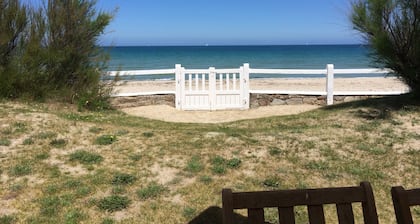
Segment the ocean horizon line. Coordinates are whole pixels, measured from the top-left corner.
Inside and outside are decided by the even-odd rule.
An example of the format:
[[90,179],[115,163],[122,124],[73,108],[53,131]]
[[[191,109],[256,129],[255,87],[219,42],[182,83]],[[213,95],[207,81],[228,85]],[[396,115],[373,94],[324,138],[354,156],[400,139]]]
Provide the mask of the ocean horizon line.
[[345,43],[341,44],[213,44],[195,44],[187,45],[189,44],[183,45],[169,45],[171,44],[165,45],[114,45],[100,46],[98,47],[108,48],[112,48],[116,47],[120,48],[127,47],[253,47],[253,46],[257,47],[284,46],[368,46],[368,44],[358,43]]

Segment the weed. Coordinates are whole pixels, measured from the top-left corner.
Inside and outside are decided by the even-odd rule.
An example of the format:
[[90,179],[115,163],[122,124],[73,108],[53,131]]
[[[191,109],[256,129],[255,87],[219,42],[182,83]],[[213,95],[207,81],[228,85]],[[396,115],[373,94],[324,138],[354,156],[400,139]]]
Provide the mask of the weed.
[[226,172],[226,168],[224,166],[220,165],[214,165],[212,168],[212,172],[216,174],[225,174]]
[[111,183],[114,185],[126,185],[134,183],[136,181],[136,177],[130,174],[120,173],[116,174],[115,174],[113,178]]
[[48,139],[55,138],[57,135],[57,133],[48,131],[46,132],[42,132],[38,133],[35,137],[39,139]]
[[270,147],[269,150],[269,154],[272,156],[276,156],[281,154],[281,150],[279,148],[275,147]]
[[154,182],[144,188],[137,190],[137,196],[141,199],[146,199],[155,198],[157,197],[166,190],[164,186],[161,185]]
[[200,158],[199,156],[193,156],[188,162],[186,167],[185,170],[189,172],[196,173],[197,173],[203,170],[204,168],[203,164],[201,163]]
[[329,168],[329,164],[327,162],[323,161],[310,161],[310,162],[305,165],[305,166],[307,169],[318,170],[327,170]]
[[64,139],[53,139],[49,144],[52,146],[57,148],[61,148],[67,145],[67,141]]
[[189,207],[185,207],[183,210],[183,216],[187,219],[191,219],[195,216],[196,210],[195,208]]
[[81,210],[71,210],[65,214],[65,223],[68,224],[77,224],[79,223],[86,218],[86,215],[81,212],[79,211]]
[[81,163],[86,165],[97,164],[103,161],[103,157],[100,155],[96,153],[93,153],[82,150],[78,150],[71,154],[70,155],[70,161],[77,161]]
[[98,133],[102,131],[103,129],[104,128],[95,127],[91,127],[90,129],[89,127],[89,132],[94,133]]
[[131,202],[131,201],[128,197],[124,196],[114,195],[110,195],[112,196],[105,197],[97,201],[97,207],[101,210],[111,212],[119,211],[124,209],[128,207]]
[[5,216],[0,216],[0,223],[3,224],[12,224],[17,222],[17,219],[13,216],[7,215],[3,215]]
[[40,153],[36,155],[35,154],[35,159],[40,160],[44,160],[50,157],[49,153],[47,152],[42,152]]
[[41,215],[43,215],[49,217],[55,216],[61,210],[62,206],[62,202],[58,196],[49,196],[47,197],[42,198],[39,200],[40,206],[40,211]]
[[139,161],[142,157],[143,156],[139,153],[134,153],[136,154],[132,154],[128,156],[128,158],[134,161]]
[[238,158],[235,158],[231,159],[227,161],[227,165],[228,167],[233,169],[234,168],[238,168],[240,165],[241,164],[241,160]]
[[142,135],[147,138],[153,137],[154,135],[154,133],[152,132],[144,132]]
[[64,184],[64,188],[65,187],[69,189],[74,189],[78,187],[82,186],[82,182],[80,180],[70,179],[71,180],[67,180]]
[[117,142],[117,137],[114,135],[104,135],[97,137],[95,141],[97,143],[95,144],[102,145],[109,145],[115,142],[116,140]]
[[29,137],[31,138],[26,138],[23,142],[22,144],[25,145],[30,145],[34,144],[34,142],[33,138]]
[[15,128],[14,132],[19,133],[25,132],[27,129],[26,124],[22,122],[16,122],[11,125]]
[[0,141],[0,146],[10,146],[11,142],[10,140],[3,138],[1,138]]
[[102,224],[114,224],[115,223],[114,219],[110,218],[104,218],[101,223]]
[[32,169],[31,165],[27,162],[22,162],[22,163],[15,165],[10,171],[10,175],[13,176],[21,176],[28,175],[32,173]]
[[280,181],[278,177],[269,177],[262,181],[263,186],[270,188],[278,188],[280,185]]
[[205,184],[211,183],[212,182],[212,178],[209,176],[201,176],[199,180],[201,182]]

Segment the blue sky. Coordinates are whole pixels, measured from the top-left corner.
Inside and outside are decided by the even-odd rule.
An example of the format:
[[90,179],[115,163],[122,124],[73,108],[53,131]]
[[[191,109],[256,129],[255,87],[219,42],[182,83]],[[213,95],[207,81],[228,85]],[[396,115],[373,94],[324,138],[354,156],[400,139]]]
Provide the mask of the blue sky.
[[118,46],[149,45],[243,45],[258,44],[262,45],[279,44],[348,44],[361,43],[361,39],[357,33],[351,29],[351,25],[348,17],[350,10],[349,0],[205,0],[98,0],[97,5],[99,9],[111,12],[117,9],[114,19],[101,39],[101,44]]

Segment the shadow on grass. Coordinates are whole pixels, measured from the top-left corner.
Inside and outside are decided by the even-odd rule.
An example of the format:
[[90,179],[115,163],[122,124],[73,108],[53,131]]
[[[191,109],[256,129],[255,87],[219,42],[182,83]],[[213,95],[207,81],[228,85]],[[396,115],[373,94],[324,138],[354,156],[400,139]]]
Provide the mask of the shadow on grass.
[[[356,112],[356,116],[369,120],[380,119],[387,119],[391,118],[391,112],[396,111],[420,111],[420,94],[414,94],[410,93],[397,96],[387,96],[379,98],[372,98],[364,100],[355,101],[343,103],[335,105],[325,107],[321,110],[329,111],[347,109],[361,109]],[[360,108],[364,108],[363,110]]]
[[[189,224],[221,224],[223,223],[222,218],[222,208],[215,206],[213,206],[206,209],[202,212],[199,215],[189,222]],[[239,214],[235,214],[235,224],[246,224],[248,219],[245,217]]]

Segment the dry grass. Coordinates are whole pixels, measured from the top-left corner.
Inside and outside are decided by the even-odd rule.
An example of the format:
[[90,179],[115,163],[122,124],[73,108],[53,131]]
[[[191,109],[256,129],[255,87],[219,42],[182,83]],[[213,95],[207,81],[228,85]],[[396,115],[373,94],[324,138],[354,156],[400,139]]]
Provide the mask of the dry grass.
[[[391,186],[402,185],[407,188],[420,187],[420,107],[410,102],[404,107],[395,102],[405,102],[400,99],[374,100],[317,110],[294,116],[274,117],[221,124],[184,124],[168,123],[129,116],[116,111],[100,112],[78,112],[70,105],[44,104],[26,104],[14,102],[0,102],[0,138],[4,144],[0,144],[0,219],[17,223],[186,223],[195,218],[212,206],[221,207],[221,189],[227,187],[240,191],[275,189],[308,188],[355,185],[364,180],[372,182],[381,223],[395,223],[390,195]],[[108,200],[104,206],[103,199],[109,196],[121,196],[129,199],[126,206],[123,202]],[[305,222],[306,216],[304,209],[298,209],[299,223]],[[97,143],[100,136],[113,137],[107,144]],[[413,211],[416,222],[420,222],[420,208]],[[275,212],[270,210],[267,214],[268,220],[275,221]],[[334,221],[334,216],[327,213],[327,221]],[[106,210],[107,206],[115,208],[112,212]],[[117,175],[122,182],[115,181]],[[359,215],[360,208],[354,208]]]

